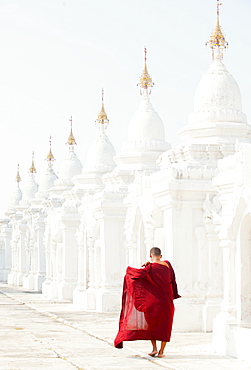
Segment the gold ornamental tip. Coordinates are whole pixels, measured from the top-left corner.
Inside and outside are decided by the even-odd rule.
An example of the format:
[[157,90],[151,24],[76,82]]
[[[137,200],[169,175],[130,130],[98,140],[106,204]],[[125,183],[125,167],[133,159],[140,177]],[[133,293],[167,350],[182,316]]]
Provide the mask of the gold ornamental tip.
[[215,57],[215,52],[213,51],[217,50],[220,51],[219,55],[220,59],[223,59],[223,50],[227,48],[228,47],[228,43],[225,38],[220,25],[219,16],[219,10],[222,3],[219,3],[219,0],[217,0],[217,11],[216,24],[208,42],[206,42],[206,46],[209,46],[212,50],[212,58],[214,61]]
[[77,144],[73,135],[72,128],[72,115],[71,118],[69,120],[71,124],[71,129],[67,142],[67,144],[71,146],[73,145],[77,145]]
[[142,89],[146,89],[147,90],[152,88],[154,84],[151,77],[150,76],[147,67],[146,61],[147,59],[146,54],[147,56],[147,50],[145,47],[144,52],[145,54],[143,71],[140,78],[139,82],[137,86],[138,86]]
[[109,123],[109,121],[107,117],[106,113],[104,109],[104,105],[102,103],[102,106],[97,118],[97,122],[100,123]]
[[18,184],[21,180],[21,178],[19,172],[19,163],[18,165],[16,179],[16,180]]
[[31,166],[29,170],[29,173],[36,173],[36,169],[34,163],[34,150],[32,153],[32,162]]
[[47,160],[50,161],[54,161],[55,159],[52,153],[51,149],[50,148],[48,155],[47,156]]
[[47,159],[48,162],[56,161],[55,160],[53,153],[52,155],[51,146],[51,136],[49,142],[50,143],[50,147],[49,152],[46,159]]
[[100,110],[98,114],[98,116],[95,122],[95,123],[104,124],[109,124],[109,121],[106,113],[104,107],[104,89],[102,89],[102,105]]

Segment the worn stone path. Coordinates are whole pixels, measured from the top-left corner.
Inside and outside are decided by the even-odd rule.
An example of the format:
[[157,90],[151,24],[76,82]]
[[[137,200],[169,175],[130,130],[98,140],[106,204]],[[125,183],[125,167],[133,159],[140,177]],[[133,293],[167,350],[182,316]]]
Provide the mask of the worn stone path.
[[23,289],[0,284],[0,370],[35,370],[39,369],[56,370],[65,370],[76,369],[80,370],[99,369],[107,370],[118,369],[167,369],[192,370],[223,369],[232,370],[251,369],[251,364],[242,361],[213,354],[211,350],[211,334],[199,333],[173,333],[172,340],[167,346],[165,359],[150,358],[147,353],[150,349],[149,342],[145,341],[129,342],[125,343],[125,348],[121,350],[115,349],[112,344],[117,331],[118,323],[118,315],[79,311],[74,308],[71,302],[52,301],[45,298],[40,293],[26,292]]

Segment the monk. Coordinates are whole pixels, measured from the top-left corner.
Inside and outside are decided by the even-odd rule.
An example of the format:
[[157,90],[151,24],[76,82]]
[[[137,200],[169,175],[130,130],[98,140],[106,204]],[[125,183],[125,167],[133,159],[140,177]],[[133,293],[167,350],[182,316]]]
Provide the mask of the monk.
[[[161,249],[154,247],[150,251],[150,256],[151,262],[147,262],[139,269],[128,267],[125,275],[123,288],[122,305],[119,324],[119,330],[114,342],[115,348],[123,348],[123,341],[144,340],[151,340],[152,346],[152,351],[148,354],[151,356],[164,357],[164,351],[166,343],[170,341],[174,311],[173,299],[179,298],[174,271],[170,263],[166,260],[162,261]],[[158,352],[156,340],[162,341]]]

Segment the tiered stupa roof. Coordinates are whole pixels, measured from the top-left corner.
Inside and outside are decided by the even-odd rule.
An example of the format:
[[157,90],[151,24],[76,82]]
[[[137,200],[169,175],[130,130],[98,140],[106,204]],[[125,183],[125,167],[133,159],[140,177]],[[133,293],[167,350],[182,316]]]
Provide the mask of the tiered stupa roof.
[[36,168],[35,169],[34,158],[34,150],[32,153],[32,162],[29,171],[29,178],[27,183],[26,183],[24,188],[23,191],[22,203],[25,203],[34,198],[36,193],[37,193],[39,187],[35,180]]
[[53,186],[56,179],[58,178],[53,169],[53,164],[55,160],[53,153],[52,155],[51,142],[51,136],[50,139],[49,143],[50,145],[49,152],[46,159],[47,163],[47,168],[45,173],[40,182],[39,189],[39,193],[42,194],[45,192],[46,192]]
[[147,62],[147,51],[145,47],[144,52],[145,53],[143,70],[138,84],[142,98],[142,100],[138,108],[130,120],[128,128],[128,140],[122,145],[122,152],[127,151],[165,151],[169,146],[165,141],[165,133],[163,121],[154,109],[150,100],[150,95],[154,84],[148,70],[146,60]]
[[102,105],[97,118],[95,122],[98,126],[99,134],[95,141],[91,144],[87,152],[86,162],[86,166],[83,170],[83,173],[90,172],[101,172],[103,173],[111,171],[115,166],[114,157],[116,153],[114,148],[106,134],[106,130],[109,123],[105,110],[104,105],[104,91],[102,88]]
[[19,163],[18,165],[16,177],[16,184],[17,182],[16,188],[12,195],[11,200],[11,205],[14,206],[18,205],[22,198],[22,192],[20,188],[20,182],[22,181],[20,176],[19,169]]
[[76,143],[72,130],[72,116],[69,121],[70,121],[71,127],[70,134],[69,136],[66,144],[69,146],[69,150],[68,157],[61,163],[59,173],[59,180],[65,180],[65,179],[69,180],[73,178],[77,174],[81,173],[82,169],[82,165],[80,161],[77,157],[74,151],[74,145],[76,145]]
[[150,95],[154,84],[149,74],[146,61],[147,61],[147,51],[145,47],[144,51],[145,53],[143,70],[138,85],[140,89],[140,93],[142,97],[142,100],[137,110],[132,117],[129,123],[128,130],[128,142],[156,141],[165,141],[165,135],[163,122],[158,114],[154,109],[150,100]]
[[234,142],[237,137],[243,140],[251,134],[247,121],[246,115],[242,111],[242,100],[239,86],[233,77],[227,70],[223,62],[223,53],[228,45],[220,25],[219,16],[220,5],[219,0],[217,2],[216,25],[211,35],[210,40],[206,43],[212,50],[212,62],[208,70],[199,83],[196,89],[194,100],[194,112],[189,116],[188,123],[180,132],[182,141],[189,141],[194,140],[202,142],[214,143],[232,141]]

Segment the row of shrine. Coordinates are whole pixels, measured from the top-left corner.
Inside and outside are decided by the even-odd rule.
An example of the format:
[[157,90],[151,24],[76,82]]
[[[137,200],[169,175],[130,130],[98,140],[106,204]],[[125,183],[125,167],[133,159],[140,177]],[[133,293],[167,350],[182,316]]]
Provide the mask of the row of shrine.
[[41,291],[48,299],[71,300],[78,309],[102,311],[119,311],[123,278],[127,264],[137,268],[149,258],[149,251],[152,246],[160,247],[164,256],[171,261],[175,269],[181,298],[176,304],[174,331],[213,331],[214,348],[217,352],[244,359],[251,359],[248,343],[251,339],[251,217],[251,129],[242,110],[241,94],[238,85],[223,63],[223,52],[227,45],[219,20],[219,4],[217,0],[216,25],[208,43],[212,50],[212,63],[196,88],[194,102],[194,110],[179,133],[180,142],[174,149],[165,140],[164,124],[149,100],[153,83],[148,71],[145,52],[144,68],[138,85],[141,93],[141,103],[128,125],[128,137],[117,154],[106,133],[108,121],[102,98],[102,106],[96,121],[99,129],[98,137],[88,149],[85,166],[82,165],[75,152],[75,140],[72,128],[68,139],[68,155],[62,163],[58,175],[53,170],[54,157],[51,146],[47,158],[48,167],[39,185],[35,178],[36,171],[33,158],[29,173],[29,182],[21,192],[19,170],[16,178],[17,186],[10,205],[0,223],[0,279],[10,285],[21,286],[28,290]]

